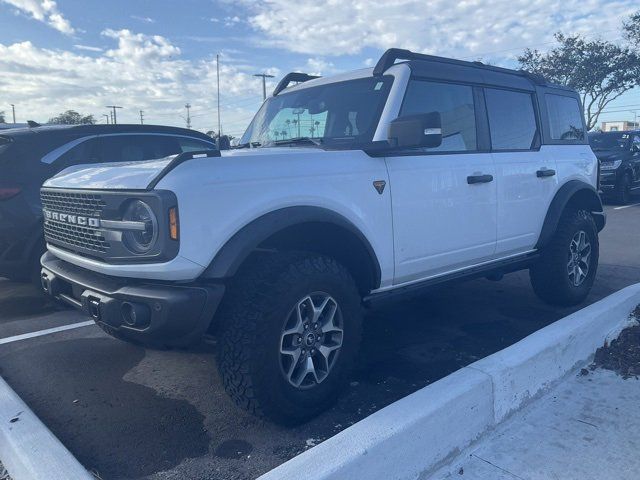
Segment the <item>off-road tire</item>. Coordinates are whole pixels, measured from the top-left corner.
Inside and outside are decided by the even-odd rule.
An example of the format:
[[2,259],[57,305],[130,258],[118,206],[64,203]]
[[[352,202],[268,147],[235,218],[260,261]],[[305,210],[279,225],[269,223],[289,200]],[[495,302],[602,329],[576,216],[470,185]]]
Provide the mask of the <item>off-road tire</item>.
[[[567,209],[561,217],[557,230],[549,244],[545,247],[538,262],[530,268],[530,277],[533,288],[538,297],[549,304],[561,306],[572,306],[580,303],[585,300],[591,289],[596,276],[599,254],[599,248],[597,227],[591,214],[586,210]],[[579,286],[574,286],[567,273],[567,263],[569,259],[569,246],[575,234],[581,231],[585,232],[591,245],[591,255],[589,263],[589,269],[585,279]]]
[[[250,261],[238,273],[229,287],[216,318],[218,342],[218,366],[226,390],[236,404],[254,414],[267,417],[278,423],[291,425],[303,422],[315,416],[332,405],[345,385],[355,361],[361,339],[362,319],[361,299],[353,279],[346,268],[329,256],[302,252],[271,253]],[[310,389],[300,390],[290,384],[282,370],[280,362],[280,337],[286,318],[302,297],[318,291],[325,292],[333,297],[340,307],[343,323],[342,347],[328,376]]]
[[616,186],[615,195],[615,199],[616,203],[620,205],[624,205],[628,204],[631,200],[631,185],[632,183],[630,175],[627,173],[621,178],[620,183]]

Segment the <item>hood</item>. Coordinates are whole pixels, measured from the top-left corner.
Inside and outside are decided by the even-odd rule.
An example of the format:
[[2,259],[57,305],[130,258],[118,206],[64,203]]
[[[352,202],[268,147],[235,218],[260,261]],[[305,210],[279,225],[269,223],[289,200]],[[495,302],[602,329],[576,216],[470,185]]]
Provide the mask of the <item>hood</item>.
[[78,165],[67,168],[45,182],[43,186],[46,187],[80,189],[120,189],[127,190],[146,189],[149,185],[175,157],[171,156],[160,159],[133,162],[107,163],[88,165]]
[[624,159],[628,156],[628,152],[625,150],[597,150],[593,152],[601,162],[608,162],[616,160],[620,160]]
[[[44,187],[79,189],[137,190],[145,190],[159,176],[176,156],[170,156],[164,158],[144,161],[111,163],[105,163],[89,165],[78,165],[67,168],[45,182]],[[265,162],[274,156],[290,155],[303,153],[307,155],[325,152],[321,149],[301,147],[275,147],[273,148],[263,148],[228,150],[221,152],[222,158],[234,158],[240,162],[245,158],[265,157]],[[195,158],[185,162],[200,161],[215,162],[217,157],[210,157],[206,158]]]

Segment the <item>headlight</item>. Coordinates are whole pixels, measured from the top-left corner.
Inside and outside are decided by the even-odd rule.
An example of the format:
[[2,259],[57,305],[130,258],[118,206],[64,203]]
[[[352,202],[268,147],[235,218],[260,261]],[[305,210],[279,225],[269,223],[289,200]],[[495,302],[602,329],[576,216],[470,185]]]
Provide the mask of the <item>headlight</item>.
[[126,247],[134,253],[141,254],[147,253],[156,243],[158,236],[158,224],[157,219],[151,208],[144,202],[140,200],[130,202],[123,217],[123,221],[136,222],[144,225],[144,228],[132,230],[126,230],[123,234],[123,241]]
[[602,162],[601,165],[601,170],[614,170],[618,168],[619,168],[622,163],[622,160],[616,160],[612,162]]

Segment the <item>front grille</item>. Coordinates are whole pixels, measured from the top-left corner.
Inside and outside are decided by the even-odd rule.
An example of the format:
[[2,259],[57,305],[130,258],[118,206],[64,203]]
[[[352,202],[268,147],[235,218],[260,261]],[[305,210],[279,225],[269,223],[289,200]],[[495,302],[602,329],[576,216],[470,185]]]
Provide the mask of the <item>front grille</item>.
[[100,194],[82,193],[56,192],[50,191],[41,191],[41,198],[44,209],[60,212],[95,217],[100,217],[105,204]]
[[85,227],[60,223],[50,220],[46,220],[44,226],[45,238],[55,240],[71,246],[80,247],[98,253],[105,254],[110,246],[101,233],[93,229]]
[[[51,219],[45,219],[44,226],[45,238],[49,241],[67,247],[77,247],[83,249],[89,253],[106,254],[110,247],[101,231],[87,226],[71,224]],[[75,192],[58,192],[44,189],[41,193],[42,204],[44,209],[53,212],[97,218],[101,218],[103,209],[106,205],[100,194]]]

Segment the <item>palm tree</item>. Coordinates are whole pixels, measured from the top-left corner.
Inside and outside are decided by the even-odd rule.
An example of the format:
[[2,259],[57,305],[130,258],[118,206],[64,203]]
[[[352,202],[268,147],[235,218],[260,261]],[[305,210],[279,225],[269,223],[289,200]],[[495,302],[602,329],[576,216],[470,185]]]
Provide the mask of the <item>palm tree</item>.
[[298,126],[298,137],[300,137],[300,133],[298,123],[299,125],[299,121],[296,119],[293,120],[294,128],[297,126]]
[[284,122],[286,123],[288,132],[289,138],[291,138],[291,121],[292,120],[288,119]]
[[273,134],[274,134],[275,139],[278,140],[279,132],[278,130],[274,130]]
[[315,121],[314,124],[315,126],[315,130],[318,131],[318,136],[320,136],[319,129],[320,122],[319,121]]
[[311,134],[311,138],[315,137],[314,136],[315,129],[313,126],[309,128],[310,134]]
[[287,132],[283,129],[281,132],[282,138],[284,141],[285,137],[285,136]]

